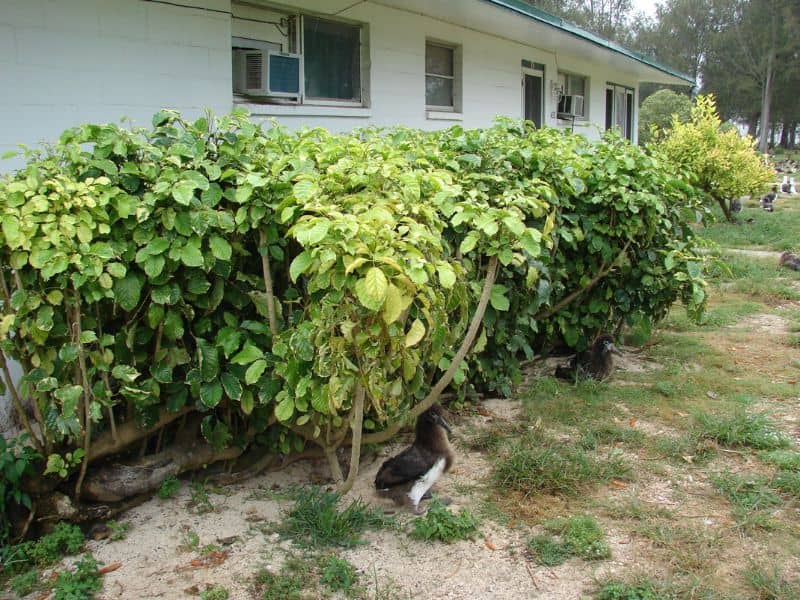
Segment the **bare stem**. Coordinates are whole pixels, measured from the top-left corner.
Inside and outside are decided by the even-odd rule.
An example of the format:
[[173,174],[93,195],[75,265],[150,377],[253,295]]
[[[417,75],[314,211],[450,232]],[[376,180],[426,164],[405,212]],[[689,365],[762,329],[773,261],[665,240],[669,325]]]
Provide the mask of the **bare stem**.
[[[483,318],[498,271],[498,261],[497,256],[492,256],[487,267],[487,271],[481,295],[468,329],[460,347],[447,370],[428,394],[420,403],[413,407],[409,413],[409,419],[415,419],[426,410],[436,403],[444,390],[449,385],[457,370],[471,348]],[[363,436],[363,443],[382,443],[393,437],[402,427],[403,423],[399,421],[383,431]]]
[[353,421],[351,427],[353,433],[351,451],[351,458],[348,476],[339,488],[338,492],[343,495],[352,489],[354,483],[358,473],[360,460],[361,445],[365,396],[366,395],[364,387],[358,382],[355,392]]
[[73,314],[75,335],[78,347],[78,358],[84,397],[84,455],[75,489],[75,497],[79,499],[82,484],[84,479],[89,462],[89,457],[91,445],[91,395],[83,345],[80,338],[82,333],[81,322],[81,309],[80,294],[76,287],[74,289],[74,304]]
[[261,256],[261,260],[263,276],[267,298],[267,307],[270,330],[273,337],[278,333],[273,286],[269,261],[269,249],[265,232],[263,228],[259,228],[260,246],[259,253]]

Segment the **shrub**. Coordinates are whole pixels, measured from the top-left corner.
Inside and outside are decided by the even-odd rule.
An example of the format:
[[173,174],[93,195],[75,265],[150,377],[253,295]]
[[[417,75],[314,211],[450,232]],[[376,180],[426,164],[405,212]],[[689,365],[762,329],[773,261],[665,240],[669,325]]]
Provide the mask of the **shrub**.
[[478,521],[466,508],[456,514],[451,511],[438,500],[433,500],[430,505],[425,516],[415,519],[413,523],[412,537],[424,540],[438,540],[446,543],[466,539],[472,539],[478,532]]
[[685,172],[691,182],[701,189],[712,202],[717,202],[728,220],[732,220],[729,202],[742,196],[760,194],[770,182],[774,181],[775,174],[767,159],[755,151],[755,139],[740,136],[736,130],[722,131],[720,119],[713,96],[699,96],[691,110],[691,120],[685,124],[673,118],[672,128],[660,136],[654,147],[656,154],[663,157]]
[[87,553],[76,564],[73,570],[65,570],[58,574],[53,590],[53,600],[91,600],[102,587],[102,581],[98,569],[99,562],[94,559],[92,555]]

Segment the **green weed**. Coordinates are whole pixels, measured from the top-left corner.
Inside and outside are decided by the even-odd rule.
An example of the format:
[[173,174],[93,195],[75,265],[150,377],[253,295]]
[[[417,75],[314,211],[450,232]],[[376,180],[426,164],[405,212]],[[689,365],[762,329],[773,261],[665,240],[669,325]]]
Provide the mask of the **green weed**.
[[800,472],[787,470],[785,471],[779,471],[773,479],[771,484],[775,489],[796,499],[800,498]]
[[623,443],[634,446],[640,446],[645,439],[644,433],[631,427],[623,427],[611,422],[604,422],[588,425],[583,427],[580,433],[581,437],[578,443],[581,448],[589,450],[595,450],[601,445],[609,445],[617,443]]
[[340,511],[338,507],[340,496],[317,487],[308,487],[297,490],[295,503],[278,529],[279,533],[291,537],[300,547],[353,546],[361,543],[361,534],[369,528],[379,528],[387,526],[389,521],[386,517],[370,509],[359,499],[354,500],[346,507]]
[[66,570],[59,573],[53,589],[53,600],[90,600],[102,587],[102,581],[98,569],[99,562],[95,560],[91,554],[87,553],[75,565],[74,570]]
[[29,561],[39,566],[47,566],[59,560],[64,556],[75,554],[83,548],[85,541],[85,536],[77,525],[61,522],[56,525],[52,532],[43,536],[28,547],[27,557]]
[[118,541],[126,538],[131,525],[129,522],[119,523],[113,520],[106,523],[110,531],[110,540],[114,541]]
[[18,575],[11,579],[10,584],[11,589],[20,597],[25,596],[37,589],[40,585],[39,573],[36,569],[32,569],[22,574]]
[[540,564],[551,566],[559,564],[574,556],[589,560],[601,560],[611,557],[611,551],[605,540],[605,535],[593,517],[586,515],[581,515],[563,519],[557,519],[547,522],[544,526],[550,532],[559,538],[543,535],[536,536],[528,542],[528,549],[532,557]]
[[171,498],[180,489],[181,483],[177,477],[173,476],[167,476],[161,483],[157,492],[157,495],[160,499],[165,500]]
[[204,482],[200,481],[192,481],[190,488],[190,499],[187,504],[187,508],[193,511],[197,514],[204,514],[216,511],[214,504],[211,501],[209,493]]
[[321,562],[321,575],[320,579],[322,583],[334,592],[339,591],[349,596],[354,587],[358,581],[358,574],[354,566],[349,562],[334,555],[331,555]]
[[634,584],[627,583],[616,580],[612,580],[605,583],[600,589],[595,596],[595,600],[665,600],[676,597],[672,595],[666,595],[661,587],[655,583],[647,580]]
[[288,557],[282,566],[280,571],[277,575],[265,569],[258,572],[255,577],[255,592],[261,600],[300,600],[304,598],[303,591],[309,581],[310,567],[306,562],[294,557]]
[[228,600],[230,595],[228,591],[224,586],[218,584],[209,587],[200,594],[200,600]]
[[446,543],[466,539],[473,539],[478,533],[479,522],[468,510],[464,509],[455,514],[437,500],[433,500],[430,505],[427,514],[423,517],[418,518],[413,521],[414,528],[410,534],[413,538],[425,540],[438,540]]

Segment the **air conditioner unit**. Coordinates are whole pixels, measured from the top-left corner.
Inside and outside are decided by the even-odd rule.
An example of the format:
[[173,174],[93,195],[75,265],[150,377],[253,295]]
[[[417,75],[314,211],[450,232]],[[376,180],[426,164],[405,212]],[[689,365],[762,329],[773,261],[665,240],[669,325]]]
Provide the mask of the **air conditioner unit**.
[[235,49],[233,58],[234,74],[234,92],[254,96],[293,97],[299,97],[300,93],[301,65],[301,55],[280,52],[273,50],[255,50]]
[[564,116],[570,118],[572,118],[584,115],[584,97],[579,95],[565,95],[560,98],[558,105],[558,117]]

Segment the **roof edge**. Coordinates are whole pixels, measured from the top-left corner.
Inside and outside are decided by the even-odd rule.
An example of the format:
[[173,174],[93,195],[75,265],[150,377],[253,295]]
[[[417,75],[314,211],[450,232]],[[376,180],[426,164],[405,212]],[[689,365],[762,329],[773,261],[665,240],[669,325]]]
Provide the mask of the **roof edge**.
[[553,15],[519,0],[483,0],[489,3],[512,11],[537,21],[564,31],[564,32],[631,59],[669,75],[685,81],[687,85],[697,85],[694,78],[665,65],[641,53],[629,49],[623,46],[584,29],[567,21],[560,17]]

